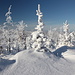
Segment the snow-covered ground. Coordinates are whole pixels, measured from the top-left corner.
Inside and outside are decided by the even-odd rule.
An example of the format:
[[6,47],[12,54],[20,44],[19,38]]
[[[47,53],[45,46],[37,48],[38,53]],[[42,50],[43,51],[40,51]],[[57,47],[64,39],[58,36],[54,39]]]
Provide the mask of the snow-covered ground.
[[[0,75],[75,75],[75,60],[71,61],[73,60],[69,60],[66,58],[59,57],[54,55],[54,54],[47,52],[35,52],[32,50],[25,50],[20,52],[8,59],[1,59],[0,62]],[[73,58],[75,57],[75,53],[74,55],[75,52],[73,52],[74,57]],[[67,53],[68,49],[67,51],[63,54]],[[69,57],[71,57],[70,54]],[[72,51],[71,54],[72,56]]]
[[75,48],[73,49],[67,49],[67,51],[63,53],[62,54],[63,57],[72,61],[75,61]]

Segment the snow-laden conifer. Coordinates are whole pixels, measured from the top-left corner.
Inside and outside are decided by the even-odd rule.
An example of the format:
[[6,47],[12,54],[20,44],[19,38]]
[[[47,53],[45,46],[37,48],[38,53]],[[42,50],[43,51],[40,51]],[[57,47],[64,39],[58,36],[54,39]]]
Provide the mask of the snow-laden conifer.
[[24,49],[26,49],[26,36],[25,31],[25,27],[26,27],[28,26],[24,23],[23,19],[22,21],[18,22],[17,29],[16,27],[17,33],[17,37],[18,35],[17,42],[18,51]]
[[44,34],[43,32],[44,24],[42,20],[43,15],[40,9],[40,4],[38,4],[38,10],[36,10],[37,14],[36,14],[38,17],[38,24],[36,28],[35,26],[36,31],[32,32],[31,36],[32,34],[32,48],[36,51],[40,52],[41,51],[47,51],[46,46],[46,44],[45,44],[47,40],[47,39]]
[[59,39],[57,49],[58,47],[67,46],[73,46],[72,41],[72,36],[70,32],[69,31],[69,25],[67,19],[64,24],[63,22],[63,33],[59,34]]

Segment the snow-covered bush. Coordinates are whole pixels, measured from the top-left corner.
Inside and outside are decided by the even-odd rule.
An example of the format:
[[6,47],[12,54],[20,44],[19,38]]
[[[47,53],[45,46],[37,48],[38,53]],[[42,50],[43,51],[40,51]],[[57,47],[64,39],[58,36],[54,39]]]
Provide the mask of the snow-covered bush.
[[47,34],[47,36],[49,40],[49,44],[50,42],[49,47],[49,48],[54,49],[55,49],[58,43],[59,33],[58,29],[56,28],[52,29],[50,29]]

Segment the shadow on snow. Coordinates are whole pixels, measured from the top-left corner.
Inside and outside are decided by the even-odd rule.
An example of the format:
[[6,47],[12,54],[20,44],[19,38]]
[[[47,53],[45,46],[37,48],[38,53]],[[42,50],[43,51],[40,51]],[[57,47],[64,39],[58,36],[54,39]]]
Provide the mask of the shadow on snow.
[[3,59],[1,57],[0,62],[0,71],[1,71],[7,67],[7,66],[12,64],[16,62],[16,60],[13,60]]
[[71,50],[75,49],[75,47],[72,47],[64,46],[57,49],[57,50],[53,52],[53,54],[59,57],[62,57],[62,53],[67,51],[69,49],[73,49]]

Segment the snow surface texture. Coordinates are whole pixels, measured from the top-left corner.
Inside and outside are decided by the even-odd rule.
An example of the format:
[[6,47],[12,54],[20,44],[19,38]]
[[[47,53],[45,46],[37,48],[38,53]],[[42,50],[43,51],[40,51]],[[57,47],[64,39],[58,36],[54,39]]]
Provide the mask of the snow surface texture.
[[2,70],[0,69],[1,73],[0,71],[0,75],[75,75],[75,62],[62,58],[59,58],[50,53],[46,52],[35,52],[32,50],[24,50],[26,51],[22,51],[18,53],[14,56],[8,60],[3,60],[3,58],[0,62],[0,68],[4,65],[1,64],[4,64],[4,63],[1,62],[4,61],[5,61],[5,65],[4,66],[4,70]]

